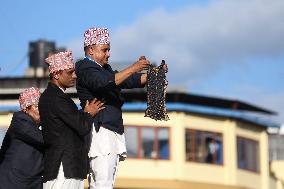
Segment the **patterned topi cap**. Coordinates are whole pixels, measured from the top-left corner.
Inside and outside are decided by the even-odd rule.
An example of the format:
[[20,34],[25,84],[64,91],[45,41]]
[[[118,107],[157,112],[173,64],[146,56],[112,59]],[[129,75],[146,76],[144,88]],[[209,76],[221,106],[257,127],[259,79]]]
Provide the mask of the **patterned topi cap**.
[[72,51],[67,51],[63,52],[60,52],[52,55],[45,59],[45,61],[49,66],[49,73],[53,73],[61,70],[65,70],[67,69],[74,68],[72,53]]
[[32,105],[38,105],[40,94],[40,92],[38,88],[31,87],[31,88],[26,89],[20,94],[19,98],[19,102],[21,110],[25,110],[28,107]]
[[94,28],[89,28],[84,34],[84,47],[96,44],[108,44],[110,43],[110,39],[109,32],[107,28],[98,28],[92,27]]

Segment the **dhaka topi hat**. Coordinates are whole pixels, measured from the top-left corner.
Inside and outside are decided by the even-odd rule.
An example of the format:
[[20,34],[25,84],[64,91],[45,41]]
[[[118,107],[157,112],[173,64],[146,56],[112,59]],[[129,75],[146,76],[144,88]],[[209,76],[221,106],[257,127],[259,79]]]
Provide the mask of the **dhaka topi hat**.
[[61,52],[51,55],[47,58],[46,57],[45,61],[49,66],[49,73],[53,73],[61,70],[65,70],[67,69],[74,68],[72,53],[72,51],[64,51],[66,52]]
[[25,110],[28,107],[32,105],[38,105],[40,94],[40,92],[38,88],[32,87],[27,89],[26,89],[20,94],[19,98],[19,102],[21,110]]
[[85,47],[96,44],[108,44],[110,43],[110,39],[109,32],[107,28],[100,28],[92,27],[94,28],[89,28],[84,34],[84,47]]

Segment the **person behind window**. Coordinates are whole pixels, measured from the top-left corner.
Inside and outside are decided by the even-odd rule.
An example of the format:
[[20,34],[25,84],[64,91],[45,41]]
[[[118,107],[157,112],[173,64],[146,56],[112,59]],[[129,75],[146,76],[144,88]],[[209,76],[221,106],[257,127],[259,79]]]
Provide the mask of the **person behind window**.
[[38,108],[40,93],[38,89],[33,87],[26,90],[20,94],[19,100],[21,111],[15,112],[12,119],[11,124],[5,135],[0,152],[0,189],[42,189],[43,154],[43,139],[41,131],[39,128],[40,118]]
[[215,162],[216,154],[218,149],[218,145],[215,140],[211,138],[207,138],[206,144],[207,142],[208,152],[206,158],[206,162],[209,163],[213,163]]

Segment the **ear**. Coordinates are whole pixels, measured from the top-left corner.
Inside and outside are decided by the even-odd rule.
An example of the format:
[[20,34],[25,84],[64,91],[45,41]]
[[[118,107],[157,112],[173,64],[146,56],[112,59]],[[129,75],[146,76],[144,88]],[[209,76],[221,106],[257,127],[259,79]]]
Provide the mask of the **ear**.
[[30,106],[26,107],[26,108],[22,110],[23,112],[28,113],[31,108],[31,106]]
[[93,55],[94,53],[94,45],[90,45],[88,48],[88,51],[89,55]]
[[59,72],[58,72],[54,73],[54,74],[53,78],[57,80],[59,79]]

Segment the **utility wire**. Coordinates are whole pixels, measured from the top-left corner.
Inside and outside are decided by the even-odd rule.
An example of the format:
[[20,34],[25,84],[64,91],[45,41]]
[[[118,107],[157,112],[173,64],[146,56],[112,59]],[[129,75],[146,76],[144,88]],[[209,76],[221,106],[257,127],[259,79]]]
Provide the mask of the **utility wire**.
[[1,67],[0,70],[0,75],[9,75],[11,74],[20,67],[21,64],[24,63],[24,62],[27,58],[28,57],[28,53],[26,53],[20,60],[15,62],[11,64],[5,64],[5,67]]

